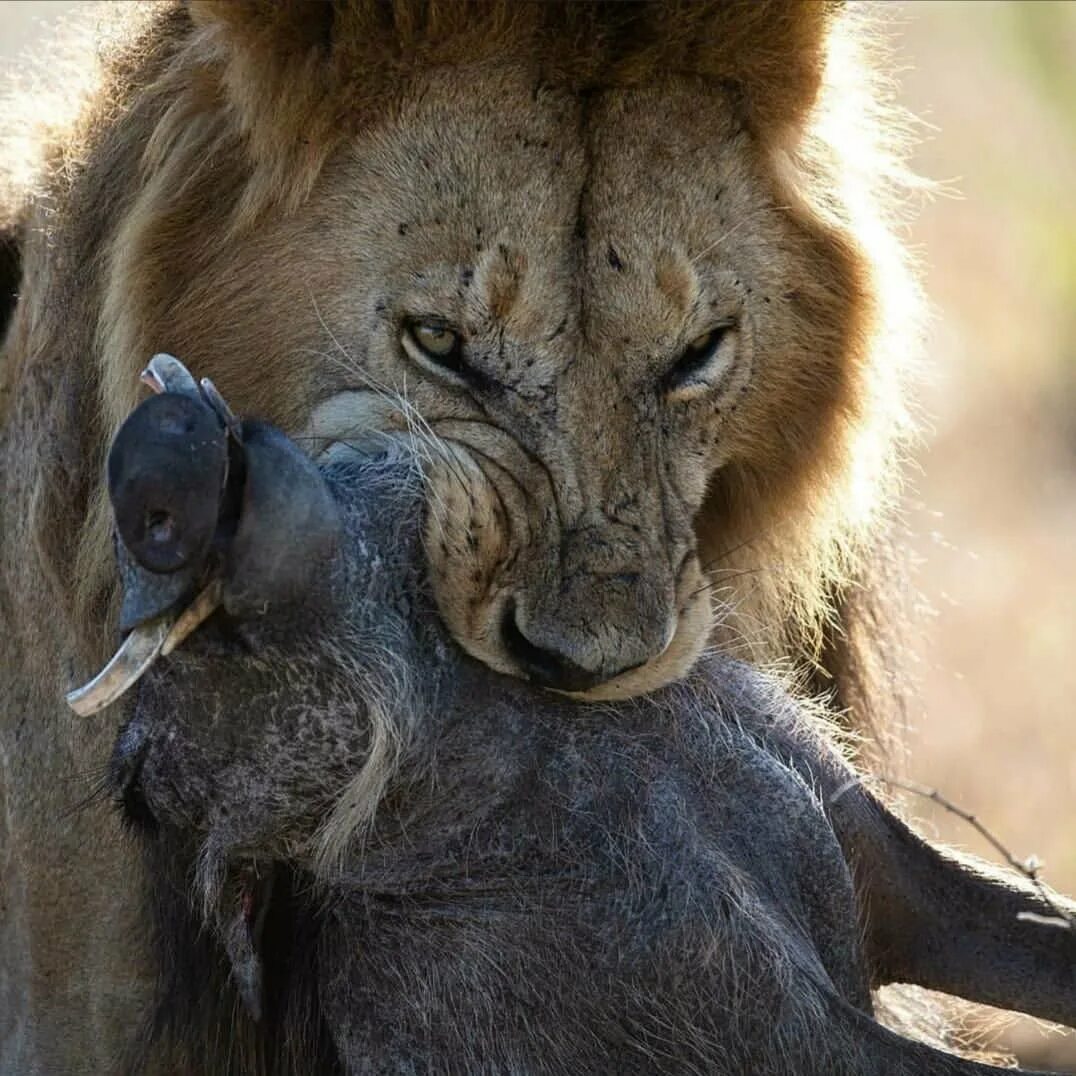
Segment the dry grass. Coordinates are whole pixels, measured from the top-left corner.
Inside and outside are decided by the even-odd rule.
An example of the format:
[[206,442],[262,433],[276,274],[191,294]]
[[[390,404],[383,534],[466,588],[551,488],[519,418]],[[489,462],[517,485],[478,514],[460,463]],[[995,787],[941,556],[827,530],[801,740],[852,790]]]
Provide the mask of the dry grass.
[[[926,205],[911,235],[923,258],[935,312],[923,406],[931,427],[918,458],[922,471],[907,512],[921,566],[917,584],[933,611],[920,622],[921,707],[914,715],[904,773],[918,782],[933,785],[984,819],[1017,854],[1037,853],[1046,863],[1045,880],[1072,893],[1076,890],[1076,483],[1076,91],[1076,3],[979,2],[906,3],[898,42],[908,69],[901,74],[903,104],[935,127],[915,157],[919,171],[960,193]],[[1023,1019],[1012,1024],[1003,1037],[1025,1063],[1076,1070],[1076,1036],[1045,1035]],[[52,20],[75,5],[59,2],[0,2],[0,62],[42,32],[36,19]],[[988,856],[991,851],[966,825],[922,802],[911,805],[941,837]]]

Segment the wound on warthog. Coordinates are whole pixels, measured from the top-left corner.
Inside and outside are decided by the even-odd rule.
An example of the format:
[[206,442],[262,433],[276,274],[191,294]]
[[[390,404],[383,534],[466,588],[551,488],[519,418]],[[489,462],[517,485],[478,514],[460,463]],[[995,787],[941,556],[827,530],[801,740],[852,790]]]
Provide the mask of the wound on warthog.
[[[140,1072],[153,1059],[182,1057],[197,1042],[210,1072],[244,1071],[301,1076],[343,1076],[344,1071],[324,1019],[317,991],[317,959],[323,920],[310,876],[278,864],[270,867],[272,886],[259,886],[253,907],[260,982],[260,1015],[238,1003],[246,992],[235,967],[192,908],[182,875],[186,865],[172,840],[146,842],[145,847],[148,871],[157,881],[150,896],[156,930],[154,942],[162,971],[153,1015],[128,1058],[126,1072]],[[236,1001],[222,1004],[220,999],[232,997]]]

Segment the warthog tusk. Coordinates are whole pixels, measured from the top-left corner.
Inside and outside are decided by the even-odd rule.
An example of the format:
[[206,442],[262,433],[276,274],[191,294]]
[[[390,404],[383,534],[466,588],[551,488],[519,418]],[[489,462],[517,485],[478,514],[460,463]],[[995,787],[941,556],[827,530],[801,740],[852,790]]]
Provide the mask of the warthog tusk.
[[199,394],[198,384],[182,362],[173,356],[166,353],[159,353],[153,356],[141,374],[139,380],[157,394],[172,392],[198,398]]
[[[174,650],[214,612],[221,602],[222,585],[220,580],[214,580],[178,615],[170,613],[136,627],[131,631],[108,663],[90,681],[65,695],[68,704],[78,715],[87,716],[98,712],[118,699],[137,682],[159,656],[166,656]],[[167,353],[158,353],[152,357],[139,378],[155,394],[176,393],[192,397],[208,405],[236,440],[242,439],[239,421],[209,379],[202,379],[201,387],[183,363]]]
[[118,699],[135,684],[159,656],[168,655],[219,607],[221,596],[221,582],[217,580],[208,585],[179,616],[167,615],[133,629],[104,668],[89,682],[65,695],[68,704],[80,717],[95,714]]
[[111,659],[97,675],[87,683],[65,695],[68,704],[79,716],[88,716],[97,713],[123,695],[143,674],[158,656],[173,627],[175,617],[166,616],[133,629]]
[[161,656],[167,656],[177,647],[220,606],[222,585],[220,580],[215,580],[203,589],[197,596],[183,611],[168,634],[161,648]]
[[237,443],[242,443],[241,423],[210,379],[204,376],[199,383],[204,399],[215,412],[225,427]]
[[148,387],[156,394],[163,394],[166,390],[164,384],[156,373],[155,373],[148,367],[142,371],[139,377],[139,381]]

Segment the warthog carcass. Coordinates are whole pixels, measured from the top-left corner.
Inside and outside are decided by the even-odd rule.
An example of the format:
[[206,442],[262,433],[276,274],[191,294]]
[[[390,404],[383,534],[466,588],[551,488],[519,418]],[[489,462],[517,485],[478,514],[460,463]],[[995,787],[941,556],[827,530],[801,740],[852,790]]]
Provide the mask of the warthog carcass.
[[[132,1067],[165,1055],[197,1072],[496,1073],[950,1074],[1000,1071],[900,1037],[873,1020],[871,988],[898,980],[1076,1025],[1076,935],[1065,922],[1074,906],[1007,872],[952,856],[917,837],[863,785],[823,722],[760,673],[723,656],[707,657],[685,681],[627,703],[582,703],[495,673],[458,650],[437,617],[423,576],[424,477],[402,442],[330,447],[315,466],[290,440],[266,425],[236,422],[209,387],[203,392],[179,365],[158,358],[148,377],[159,391],[121,429],[109,466],[125,592],[126,655],[74,702],[88,711],[147,669],[112,758],[112,788],[144,848],[154,885],[161,995]],[[175,613],[200,589],[180,634],[220,606],[176,649]]]

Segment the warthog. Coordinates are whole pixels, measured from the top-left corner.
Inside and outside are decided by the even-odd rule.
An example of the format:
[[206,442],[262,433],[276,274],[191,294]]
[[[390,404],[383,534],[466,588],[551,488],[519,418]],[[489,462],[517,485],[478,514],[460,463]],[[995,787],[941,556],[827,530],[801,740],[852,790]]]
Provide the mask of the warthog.
[[[1066,921],[1074,906],[1012,874],[952,855],[920,839],[865,786],[823,721],[760,672],[723,656],[706,657],[685,680],[644,698],[600,705],[546,692],[481,666],[451,642],[426,588],[423,545],[424,479],[411,454],[396,441],[329,448],[315,465],[277,430],[236,420],[177,365],[158,360],[148,379],[160,390],[121,429],[109,464],[129,640],[116,666],[74,702],[89,711],[147,669],[112,758],[112,788],[144,849],[153,886],[161,980],[159,1004],[130,1065],[168,1057],[196,1072],[441,1073],[959,1074],[1001,1071],[898,1036],[873,1019],[872,988],[902,981],[1076,1025],[1076,935]],[[204,623],[166,656],[160,655],[201,619]]]

